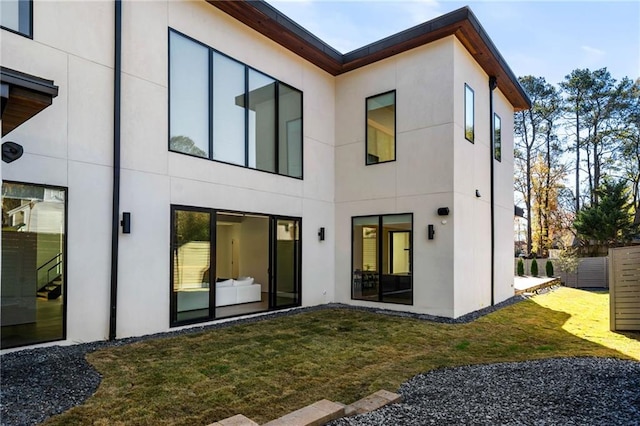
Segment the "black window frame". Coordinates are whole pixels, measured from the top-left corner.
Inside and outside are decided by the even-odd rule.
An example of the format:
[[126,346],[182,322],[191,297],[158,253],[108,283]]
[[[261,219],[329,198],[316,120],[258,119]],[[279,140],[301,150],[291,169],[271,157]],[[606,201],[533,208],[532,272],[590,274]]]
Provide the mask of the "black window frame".
[[[365,98],[365,165],[367,166],[379,164],[383,164],[397,161],[397,93],[396,88],[388,91],[369,96]],[[369,158],[368,141],[369,128],[368,121],[368,104],[369,100],[375,98],[383,96],[390,94],[393,93],[394,103],[394,119],[393,152],[393,159],[384,161],[380,161],[370,162]]]
[[[463,129],[464,135],[466,140],[472,143],[475,143],[475,92],[471,86],[465,83],[464,96],[464,114]],[[467,132],[467,105],[469,101],[467,95],[470,91],[472,97],[471,104],[471,116],[469,117],[471,120],[471,138],[468,137]]]
[[494,113],[494,120],[493,143],[494,159],[500,163],[502,159],[502,150],[501,127],[501,117],[496,113]]
[[[19,26],[18,30],[12,29],[5,26],[0,25],[0,28],[18,35],[31,39],[33,39],[33,0],[19,0],[19,10],[18,14]],[[28,14],[27,22],[28,30],[26,31],[21,30],[22,14]]]
[[7,349],[19,347],[25,347],[47,343],[67,340],[68,308],[68,296],[69,290],[67,269],[68,267],[69,248],[68,243],[68,221],[69,211],[68,207],[69,203],[69,188],[62,186],[28,182],[8,180],[0,180],[0,190],[3,183],[23,185],[45,188],[64,191],[65,195],[64,207],[65,211],[64,218],[64,230],[63,243],[64,249],[63,254],[62,265],[63,271],[62,276],[64,288],[63,289],[62,336],[59,338],[40,341],[23,345],[16,345],[4,346],[0,349]]
[[[351,261],[350,276],[351,300],[365,301],[377,303],[386,303],[398,305],[410,306],[414,305],[414,258],[414,214],[411,212],[403,213],[390,213],[382,214],[360,215],[351,217]],[[402,216],[409,215],[411,219],[410,240],[410,273],[411,291],[410,304],[383,300],[382,276],[383,266],[383,249],[384,239],[381,234],[383,227],[383,218],[389,216]],[[380,236],[377,242],[378,248],[377,262],[378,294],[378,300],[356,298],[354,294],[354,284],[355,279],[354,272],[354,240],[355,236],[354,229],[354,223],[356,219],[363,218],[375,218],[378,217],[378,233]]]
[[[168,27],[168,56],[169,60],[167,65],[168,85],[168,151],[176,153],[229,165],[300,180],[304,180],[304,92],[292,85],[281,81],[274,77],[234,58],[173,28]],[[171,88],[170,33],[174,33],[207,48],[209,52],[209,67],[208,71],[209,81],[208,90],[209,94],[208,109],[209,152],[207,158],[171,149],[170,143],[171,135]],[[214,71],[213,66],[213,58],[216,53],[244,66],[245,83],[244,102],[245,109],[244,120],[244,148],[245,152],[244,165],[223,161],[213,158],[214,141],[213,136],[213,102],[214,97],[211,79]],[[274,137],[275,145],[274,172],[249,166],[249,76],[250,70],[275,80],[275,102],[274,109],[275,131]],[[301,130],[300,151],[300,176],[296,176],[280,173],[279,158],[279,127],[280,119],[279,102],[280,84],[300,93],[300,110],[301,114],[300,121]]]
[[[302,306],[303,289],[302,280],[303,257],[302,252],[303,245],[302,222],[302,217],[253,212],[239,211],[231,209],[203,207],[178,204],[170,204],[170,211],[171,216],[170,221],[169,260],[170,267],[169,290],[169,324],[170,328],[246,316],[256,313],[273,312]],[[299,243],[298,259],[299,263],[294,265],[297,282],[299,286],[298,291],[298,300],[294,303],[288,305],[276,306],[270,296],[267,310],[248,313],[240,313],[235,315],[216,317],[216,289],[215,284],[217,269],[216,261],[217,257],[217,222],[219,213],[229,213],[234,214],[263,216],[269,220],[269,227],[268,231],[270,240],[268,257],[269,271],[269,295],[271,295],[276,266],[273,257],[276,243],[273,239],[273,222],[279,219],[298,221]],[[174,294],[174,243],[177,237],[176,232],[176,211],[190,211],[210,214],[210,247],[209,280],[210,285],[209,300],[209,316],[177,321],[177,298]]]

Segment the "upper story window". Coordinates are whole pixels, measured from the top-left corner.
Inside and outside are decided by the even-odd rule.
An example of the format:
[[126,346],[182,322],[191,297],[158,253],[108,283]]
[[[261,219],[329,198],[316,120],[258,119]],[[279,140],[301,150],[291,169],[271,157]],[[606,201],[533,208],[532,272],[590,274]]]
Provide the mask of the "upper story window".
[[494,114],[494,133],[493,137],[494,157],[497,161],[501,161],[501,118],[496,114]]
[[302,92],[249,67],[171,29],[169,35],[169,78],[170,150],[213,160],[302,179],[303,172],[302,161]]
[[32,37],[32,0],[0,0],[0,26],[5,29],[21,34],[28,37]]
[[474,91],[469,86],[465,84],[465,138],[473,143],[475,134],[474,127]]
[[366,116],[367,120],[366,135],[366,165],[395,161],[396,154],[395,141],[395,123],[396,119],[395,110],[395,91],[391,91],[386,93],[370,97],[366,99]]

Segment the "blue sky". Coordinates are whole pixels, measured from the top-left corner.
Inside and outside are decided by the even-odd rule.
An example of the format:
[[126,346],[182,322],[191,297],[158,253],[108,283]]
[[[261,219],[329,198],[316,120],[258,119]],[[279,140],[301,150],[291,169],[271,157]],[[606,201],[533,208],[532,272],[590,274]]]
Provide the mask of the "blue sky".
[[640,1],[471,1],[465,2],[441,0],[388,1],[368,0],[266,0],[272,5],[327,43],[344,53],[467,5],[471,8],[517,77],[530,74],[545,77],[548,82],[556,84],[575,68],[608,68],[614,78],[619,79],[625,76],[635,79],[640,77]]

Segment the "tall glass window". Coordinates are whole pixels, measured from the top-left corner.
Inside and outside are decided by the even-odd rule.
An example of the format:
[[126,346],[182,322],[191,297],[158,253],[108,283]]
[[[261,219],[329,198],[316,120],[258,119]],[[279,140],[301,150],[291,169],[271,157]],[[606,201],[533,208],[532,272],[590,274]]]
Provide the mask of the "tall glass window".
[[169,150],[301,179],[303,175],[303,141],[302,92],[295,89],[218,52],[175,31],[170,30],[170,108],[170,135]]
[[32,0],[2,0],[0,3],[0,27],[19,33],[28,37],[32,37]]
[[367,152],[366,161],[367,165],[396,160],[395,159],[395,91],[367,98],[366,102],[367,116],[366,139],[367,143],[366,154]]
[[278,163],[279,167],[279,173],[290,176],[300,178],[302,177],[302,99],[302,93],[284,84],[279,84],[279,100],[278,104],[279,112],[278,128],[279,140],[279,159]]
[[353,267],[352,284],[352,299],[412,305],[413,301],[412,274],[412,214],[395,214],[393,215],[357,217],[352,219],[352,263]]
[[494,156],[497,161],[501,161],[501,118],[496,114],[494,114],[494,136],[493,140],[494,148]]
[[217,53],[213,53],[213,159],[239,165],[245,165],[245,110],[244,106],[245,78],[245,67],[240,63]]
[[64,339],[66,284],[65,278],[66,246],[66,189],[18,183],[2,182],[2,240],[1,307],[0,313],[1,333],[1,348],[7,348]]
[[211,256],[211,213],[204,211],[175,209],[173,217],[174,227],[172,250],[173,264],[173,288],[172,296],[175,309],[173,309],[173,322],[180,322],[196,320],[210,317],[210,278]]
[[249,94],[248,92],[249,104],[248,112],[249,118],[248,122],[249,140],[249,167],[271,172],[276,172],[276,168],[275,164],[276,158],[276,80],[250,68],[249,73]]
[[204,46],[171,31],[170,36],[170,139],[169,144],[170,150],[207,158],[209,157],[209,50]]
[[469,86],[465,84],[465,138],[471,142],[474,142],[474,137],[475,133],[474,128],[474,91]]

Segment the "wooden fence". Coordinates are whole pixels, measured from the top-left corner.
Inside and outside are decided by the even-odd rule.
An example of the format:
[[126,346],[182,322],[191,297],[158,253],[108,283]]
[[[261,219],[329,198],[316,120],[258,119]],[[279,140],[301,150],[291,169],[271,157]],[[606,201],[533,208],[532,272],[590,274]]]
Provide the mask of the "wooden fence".
[[617,248],[609,250],[609,256],[611,263],[609,275],[610,285],[610,327],[612,331],[621,330],[632,331],[640,331],[640,246]]
[[[580,258],[578,268],[576,272],[568,273],[559,268],[555,259],[551,259],[554,269],[554,275],[560,278],[564,285],[568,287],[579,288],[609,288],[609,266],[608,257],[593,257],[591,258]],[[545,266],[548,259],[536,259],[538,266],[539,276],[544,277],[546,276]],[[532,259],[524,259],[525,275],[530,275]],[[517,265],[518,259],[515,259],[514,273],[517,274]]]

